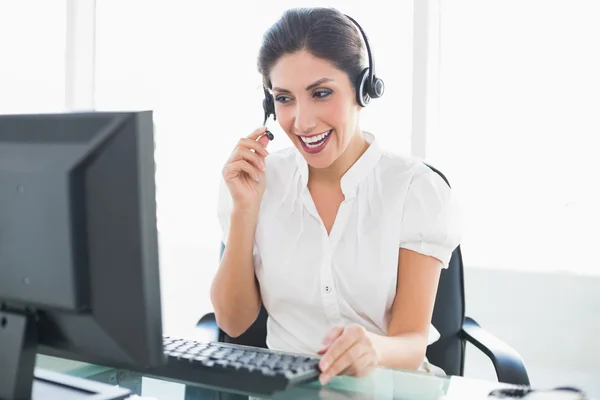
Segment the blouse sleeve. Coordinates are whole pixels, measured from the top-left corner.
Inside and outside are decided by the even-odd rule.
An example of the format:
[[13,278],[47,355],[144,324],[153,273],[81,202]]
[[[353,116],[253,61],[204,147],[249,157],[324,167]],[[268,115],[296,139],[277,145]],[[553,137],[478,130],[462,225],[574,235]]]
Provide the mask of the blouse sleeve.
[[443,268],[447,268],[453,252],[460,243],[461,235],[461,210],[455,194],[440,176],[425,165],[423,170],[418,171],[413,178],[408,190],[402,218],[400,240],[399,246],[419,253],[437,258],[443,263]]

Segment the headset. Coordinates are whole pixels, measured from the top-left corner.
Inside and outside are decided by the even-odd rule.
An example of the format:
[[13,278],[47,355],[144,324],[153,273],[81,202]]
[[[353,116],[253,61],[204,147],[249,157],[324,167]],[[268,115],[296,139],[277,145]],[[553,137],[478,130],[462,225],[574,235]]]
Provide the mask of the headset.
[[[369,104],[371,99],[380,98],[384,92],[384,84],[383,80],[377,77],[375,73],[375,66],[367,36],[358,22],[346,14],[345,16],[353,22],[359,30],[363,38],[365,44],[368,57],[369,66],[360,73],[355,84],[356,92],[356,99],[358,104],[363,107]],[[267,120],[271,114],[276,119],[274,98],[272,94],[263,86],[265,98],[263,99],[264,119],[263,126]],[[272,134],[268,138],[272,140]]]

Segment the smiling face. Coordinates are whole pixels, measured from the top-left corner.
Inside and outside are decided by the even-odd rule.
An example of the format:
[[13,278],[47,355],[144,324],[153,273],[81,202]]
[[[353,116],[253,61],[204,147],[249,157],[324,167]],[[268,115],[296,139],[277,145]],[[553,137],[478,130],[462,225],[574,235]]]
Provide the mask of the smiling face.
[[360,106],[356,103],[354,89],[346,73],[338,69],[329,61],[316,58],[306,51],[300,51],[282,56],[272,68],[270,74],[277,118],[282,128],[287,134],[312,168],[326,168],[333,164],[344,152],[360,132],[358,122]]

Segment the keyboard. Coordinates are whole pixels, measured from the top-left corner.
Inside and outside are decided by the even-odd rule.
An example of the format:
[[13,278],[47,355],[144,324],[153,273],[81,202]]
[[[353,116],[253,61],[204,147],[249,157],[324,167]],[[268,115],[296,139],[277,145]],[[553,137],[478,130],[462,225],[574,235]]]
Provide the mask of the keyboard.
[[160,368],[159,375],[163,377],[190,383],[195,383],[225,388],[230,390],[261,395],[271,395],[279,391],[283,391],[292,386],[317,380],[320,373],[318,366],[320,357],[281,352],[272,350],[218,342],[203,343],[185,339],[165,336],[163,339],[164,353],[167,359],[166,365]]

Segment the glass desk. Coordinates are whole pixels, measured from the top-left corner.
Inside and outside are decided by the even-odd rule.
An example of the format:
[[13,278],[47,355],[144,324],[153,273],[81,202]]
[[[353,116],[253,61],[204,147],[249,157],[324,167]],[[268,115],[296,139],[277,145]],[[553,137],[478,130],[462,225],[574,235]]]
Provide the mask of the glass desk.
[[[335,378],[323,387],[318,381],[298,386],[267,398],[274,399],[332,399],[350,399],[361,400],[372,399],[417,400],[486,399],[490,391],[502,387],[509,387],[509,385],[460,377],[441,378],[414,372],[379,368],[368,376],[360,378],[341,376]],[[233,393],[221,388],[194,385],[147,377],[138,373],[38,355],[36,366],[42,368],[92,380],[128,388],[134,394],[131,399],[139,399],[208,400],[216,399],[225,400],[261,399],[266,397],[240,393]]]

